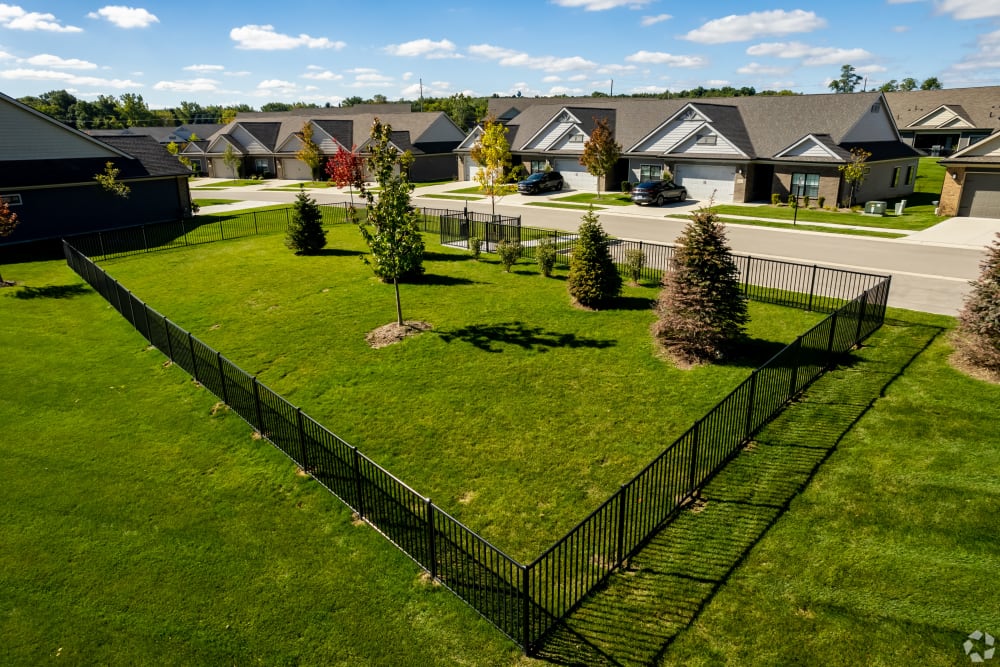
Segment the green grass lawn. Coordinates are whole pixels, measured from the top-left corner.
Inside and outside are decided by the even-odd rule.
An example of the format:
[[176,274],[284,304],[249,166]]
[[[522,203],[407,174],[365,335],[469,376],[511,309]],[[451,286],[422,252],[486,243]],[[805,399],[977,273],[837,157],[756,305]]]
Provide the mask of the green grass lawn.
[[191,185],[191,189],[213,189],[239,187],[254,185],[260,185],[264,183],[264,181],[257,179],[236,179],[224,181],[214,182],[201,186],[196,183]]
[[629,206],[633,204],[628,193],[613,193],[605,192],[600,195],[596,193],[586,192],[581,192],[563,197],[559,197],[554,201],[564,202],[610,206]]
[[268,191],[279,191],[298,190],[300,186],[306,189],[324,189],[333,187],[337,187],[329,181],[302,181],[304,182],[275,187],[265,188]]
[[482,196],[464,195],[454,195],[435,193],[428,194],[415,194],[414,196],[422,198],[441,199],[464,201],[474,201],[484,199]]
[[[520,560],[531,560],[611,494],[767,358],[820,318],[816,314],[753,303],[755,346],[749,356],[726,366],[682,373],[655,358],[648,329],[655,318],[649,306],[657,291],[651,286],[626,289],[621,309],[594,313],[570,307],[563,274],[546,281],[526,262],[507,275],[493,258],[475,263],[463,252],[432,246],[423,283],[402,286],[403,317],[431,322],[435,331],[390,348],[372,351],[363,340],[366,333],[394,319],[392,288],[375,280],[360,258],[363,245],[356,230],[346,225],[330,228],[330,251],[318,257],[296,257],[283,246],[280,236],[258,237],[104,263],[108,271],[142,298],[196,335],[448,511]],[[553,483],[550,471],[561,468],[563,483]],[[247,280],[246,266],[253,266],[254,280]]]
[[[886,232],[856,229],[846,227],[810,225],[806,223],[798,223],[793,226],[783,222],[763,220],[750,220],[720,217],[719,221],[726,224],[747,225],[787,229],[791,228],[801,231],[808,231],[863,236],[868,236],[880,238],[903,238],[906,234],[884,231]],[[669,214],[667,217],[690,220],[690,214]]]
[[[74,664],[587,665],[911,665],[970,665],[961,644],[974,629],[1000,636],[1000,608],[992,601],[999,564],[1000,480],[994,466],[1000,442],[994,419],[1000,388],[967,378],[948,366],[950,318],[889,309],[889,321],[846,363],[820,380],[706,489],[696,511],[686,512],[577,613],[544,648],[539,662],[521,659],[513,645],[446,590],[420,582],[418,567],[368,527],[353,525],[340,502],[302,476],[271,445],[250,439],[250,428],[172,366],[62,262],[5,265],[4,276],[21,284],[0,291],[0,336],[6,340],[0,402],[3,548],[0,552],[0,637],[5,665],[32,665],[62,659]],[[248,295],[240,307],[268,331],[290,306],[271,299],[281,281],[308,314],[285,340],[308,335],[324,357],[343,353],[323,344],[340,334],[309,319],[354,327],[337,307],[348,295],[332,290],[331,273],[302,266],[339,257],[288,258],[312,283],[295,286],[283,258],[228,241],[199,249],[234,247]],[[513,355],[554,355],[508,330],[474,331],[447,344],[495,358],[495,369],[510,366]],[[548,282],[535,275],[507,274],[489,262],[478,277],[485,289],[475,309],[488,322],[501,307],[494,286],[505,279]],[[171,251],[136,259],[133,271],[154,258],[169,270],[165,293],[187,290],[178,267],[193,252]],[[386,287],[369,280],[362,319],[381,322],[391,318]],[[244,340],[224,322],[178,320],[183,325]],[[418,286],[403,286],[405,315],[422,318]],[[247,370],[286,368],[277,352]],[[435,340],[427,334],[388,351],[394,355]],[[466,399],[492,412],[493,395],[483,400],[473,386]],[[420,401],[416,407],[429,419],[450,417]],[[587,340],[610,335],[598,316]],[[642,376],[641,366],[620,368],[621,376]],[[577,474],[556,465],[549,480]],[[379,395],[365,409],[376,412],[387,402]],[[130,261],[107,264],[118,277]],[[451,369],[436,369],[432,379],[447,379]],[[504,350],[486,353],[474,341]],[[428,458],[448,456],[440,446]]]
[[235,203],[240,200],[213,198],[197,198],[192,201],[199,206],[208,206]]
[[530,202],[525,205],[530,206],[565,209],[578,210],[587,210],[592,207],[595,210],[601,210],[604,208],[600,206],[593,206],[589,204],[561,203],[560,201],[545,200],[545,201]]

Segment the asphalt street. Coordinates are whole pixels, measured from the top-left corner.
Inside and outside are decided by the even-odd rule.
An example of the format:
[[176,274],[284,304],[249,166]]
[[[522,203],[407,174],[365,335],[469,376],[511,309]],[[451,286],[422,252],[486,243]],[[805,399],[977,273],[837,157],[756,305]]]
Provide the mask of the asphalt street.
[[[1000,229],[1000,221],[981,221],[974,234],[960,232],[964,221],[955,219],[952,227],[899,239],[890,239],[733,224],[727,225],[728,236],[733,252],[857,271],[893,275],[889,306],[948,315],[957,315],[971,280],[976,277],[986,248]],[[665,217],[671,213],[683,213],[698,207],[697,203],[688,202],[659,208],[631,206],[599,211],[600,221],[608,233],[619,238],[670,243],[677,239],[686,223],[684,219]],[[583,211],[533,206],[549,197],[527,197],[515,194],[497,200],[494,211],[507,215],[521,215],[523,225],[570,230],[577,229]],[[234,199],[262,204],[293,201],[296,193],[290,190],[280,191],[241,187],[226,190],[192,191],[194,197]],[[424,195],[461,188],[463,184],[451,183],[445,185],[419,189],[414,193],[413,202],[419,206],[460,209],[467,205],[470,210],[489,211],[493,209],[489,199],[470,201],[429,198]],[[332,188],[310,190],[310,195],[320,203],[346,201],[348,196]],[[207,207],[203,211],[222,210],[229,207]]]

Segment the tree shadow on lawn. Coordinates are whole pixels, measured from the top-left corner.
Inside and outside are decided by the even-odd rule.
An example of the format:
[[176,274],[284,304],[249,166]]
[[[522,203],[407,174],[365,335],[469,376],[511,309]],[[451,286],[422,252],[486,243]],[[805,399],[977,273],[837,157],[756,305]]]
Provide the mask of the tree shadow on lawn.
[[597,348],[607,348],[615,345],[618,341],[581,338],[574,334],[564,334],[545,330],[540,327],[528,327],[519,321],[487,325],[473,325],[449,331],[436,332],[447,343],[458,340],[468,343],[483,351],[494,353],[502,353],[505,346],[513,345],[526,350],[545,352],[550,349],[567,347],[574,348],[584,347]]
[[37,287],[24,286],[9,295],[15,298],[25,300],[44,298],[51,299],[65,299],[79,296],[92,292],[91,288],[83,284],[72,284],[68,285],[58,285],[35,288]]
[[875,343],[858,351],[859,361],[851,368],[837,367],[819,379],[802,396],[762,430],[753,443],[707,484],[693,510],[685,511],[660,531],[628,564],[625,570],[616,572],[602,589],[592,594],[545,640],[536,657],[559,665],[647,665],[667,659],[670,646],[695,621],[734,572],[809,483],[844,438],[884,392],[943,331],[936,327],[905,323],[901,326],[887,324]]
[[315,256],[343,257],[360,256],[367,254],[361,251],[337,248],[324,248],[312,253]]

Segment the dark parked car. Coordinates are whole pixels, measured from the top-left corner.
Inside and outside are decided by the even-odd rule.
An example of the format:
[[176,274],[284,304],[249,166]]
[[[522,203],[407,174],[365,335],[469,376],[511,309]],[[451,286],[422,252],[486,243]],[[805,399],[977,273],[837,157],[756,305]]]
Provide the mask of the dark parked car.
[[669,180],[659,180],[655,181],[644,181],[639,183],[632,188],[631,199],[635,204],[655,204],[659,207],[668,200],[683,201],[687,199],[687,193],[686,189]]
[[536,194],[547,190],[556,191],[562,190],[564,186],[564,180],[561,174],[555,170],[548,172],[537,172],[529,175],[527,179],[518,182],[517,187],[518,192],[524,194]]

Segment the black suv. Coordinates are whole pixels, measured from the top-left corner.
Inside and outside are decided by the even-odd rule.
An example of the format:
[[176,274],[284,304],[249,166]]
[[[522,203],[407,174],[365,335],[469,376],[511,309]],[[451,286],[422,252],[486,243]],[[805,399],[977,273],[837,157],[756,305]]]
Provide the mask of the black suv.
[[531,174],[528,178],[517,183],[517,189],[519,193],[526,194],[536,194],[547,190],[556,191],[562,190],[564,186],[564,180],[561,174],[555,170],[548,172],[538,172]]
[[639,183],[632,188],[631,199],[635,204],[655,204],[659,207],[668,200],[683,201],[687,199],[687,193],[686,189],[669,180],[659,180],[655,181],[644,181]]

